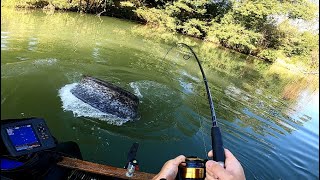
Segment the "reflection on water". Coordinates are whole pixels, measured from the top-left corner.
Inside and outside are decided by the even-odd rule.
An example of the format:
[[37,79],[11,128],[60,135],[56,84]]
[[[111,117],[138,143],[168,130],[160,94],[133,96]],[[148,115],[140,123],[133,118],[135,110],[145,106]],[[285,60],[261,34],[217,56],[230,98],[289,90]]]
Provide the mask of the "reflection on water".
[[8,32],[1,31],[1,50],[7,50],[7,43],[8,43],[7,39],[9,38],[8,34],[10,33]]
[[38,43],[37,38],[32,38],[34,37],[30,38],[29,37],[28,48],[29,51],[34,51],[36,48]]
[[[44,117],[56,138],[62,141],[72,140],[78,143],[86,160],[122,167],[126,160],[126,153],[133,142],[139,142],[141,146],[138,153],[142,171],[157,172],[165,161],[179,154],[196,155],[206,159],[206,152],[211,148],[210,131],[211,124],[209,107],[201,75],[195,60],[190,57],[185,60],[186,51],[173,50],[163,59],[171,45],[152,39],[155,32],[147,38],[138,35],[146,29],[131,22],[105,17],[98,18],[90,15],[81,16],[75,13],[55,13],[49,16],[40,11],[28,12],[4,10],[1,15],[1,118],[18,118],[32,116]],[[247,179],[319,179],[319,174],[319,127],[319,92],[317,82],[318,76],[310,76],[306,77],[289,71],[276,65],[267,64],[257,59],[221,49],[186,37],[161,34],[171,41],[184,41],[196,45],[194,49],[203,63],[213,97],[219,124],[222,130],[225,147],[229,149],[239,158],[245,169]],[[103,120],[104,115],[92,111],[74,100],[68,91],[83,75],[91,75],[118,85],[136,94],[140,100],[139,111],[140,119],[134,122],[127,122],[117,127]],[[156,151],[157,158],[153,158]]]
[[42,66],[40,65],[48,66],[52,65],[56,63],[57,63],[58,60],[54,58],[49,58],[47,59],[38,59],[33,62],[34,65],[39,65]]

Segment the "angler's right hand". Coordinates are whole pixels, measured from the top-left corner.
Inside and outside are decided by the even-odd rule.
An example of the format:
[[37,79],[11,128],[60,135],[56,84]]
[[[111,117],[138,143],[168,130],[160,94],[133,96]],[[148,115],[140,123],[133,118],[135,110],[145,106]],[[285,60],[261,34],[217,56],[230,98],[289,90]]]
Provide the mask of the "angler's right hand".
[[[244,171],[240,163],[231,152],[227,149],[225,149],[225,158],[226,156],[225,163],[225,168],[224,168],[219,164],[216,162],[212,160],[207,161],[206,164],[206,176],[205,180],[213,180],[217,179],[222,180],[246,180],[245,176]],[[209,158],[213,156],[212,149],[208,154]]]

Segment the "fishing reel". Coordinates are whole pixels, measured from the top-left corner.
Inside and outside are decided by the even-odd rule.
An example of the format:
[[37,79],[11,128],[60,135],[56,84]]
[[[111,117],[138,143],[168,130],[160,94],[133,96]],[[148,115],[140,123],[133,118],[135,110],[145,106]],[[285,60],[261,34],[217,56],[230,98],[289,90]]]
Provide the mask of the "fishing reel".
[[187,157],[185,161],[186,162],[181,163],[178,168],[178,172],[177,179],[180,180],[204,180],[205,178],[205,165],[207,160],[196,157]]

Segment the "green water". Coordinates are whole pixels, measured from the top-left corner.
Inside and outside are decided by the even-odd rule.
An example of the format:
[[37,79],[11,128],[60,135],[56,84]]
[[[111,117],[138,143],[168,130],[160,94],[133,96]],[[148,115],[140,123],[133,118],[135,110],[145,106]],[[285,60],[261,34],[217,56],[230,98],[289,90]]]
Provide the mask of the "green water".
[[[189,61],[183,60],[183,54],[175,50],[171,51],[165,60],[163,57],[171,46],[169,42],[159,41],[156,37],[149,39],[139,35],[144,29],[134,23],[108,17],[98,17],[91,15],[82,15],[74,13],[61,13],[47,14],[41,11],[15,11],[2,8],[1,17],[1,119],[18,118],[35,116],[45,118],[52,134],[60,141],[74,141],[78,143],[85,160],[121,167],[125,164],[127,153],[133,142],[139,142],[138,158],[141,171],[157,173],[165,161],[180,154],[198,156],[206,159],[206,153],[210,148],[210,113],[200,72],[192,57]],[[204,65],[213,97],[219,124],[222,130],[224,145],[233,152],[243,165],[247,179],[319,179],[319,91],[301,79],[283,78],[284,74],[276,73],[272,66],[256,59],[218,48],[209,48],[199,41],[187,39],[195,45],[195,49]],[[81,116],[74,114],[78,107],[71,111],[62,106],[64,102],[73,105],[72,96],[59,94],[62,88],[79,81],[82,75],[90,75],[114,83],[138,95],[140,99],[139,112],[140,119],[119,126],[111,124],[108,120]],[[289,92],[294,98],[284,99],[284,92]],[[294,92],[292,87],[301,87]],[[176,38],[185,39],[185,37],[177,36]]]

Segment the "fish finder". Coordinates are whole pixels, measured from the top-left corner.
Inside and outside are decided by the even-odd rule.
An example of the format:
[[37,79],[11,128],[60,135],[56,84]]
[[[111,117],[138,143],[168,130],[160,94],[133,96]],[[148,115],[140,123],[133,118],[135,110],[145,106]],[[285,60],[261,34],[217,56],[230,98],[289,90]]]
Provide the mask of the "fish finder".
[[37,152],[43,150],[50,149],[56,147],[56,143],[47,126],[44,119],[38,118],[27,118],[25,119],[19,119],[1,120],[1,139],[9,154],[10,155],[15,157]]

